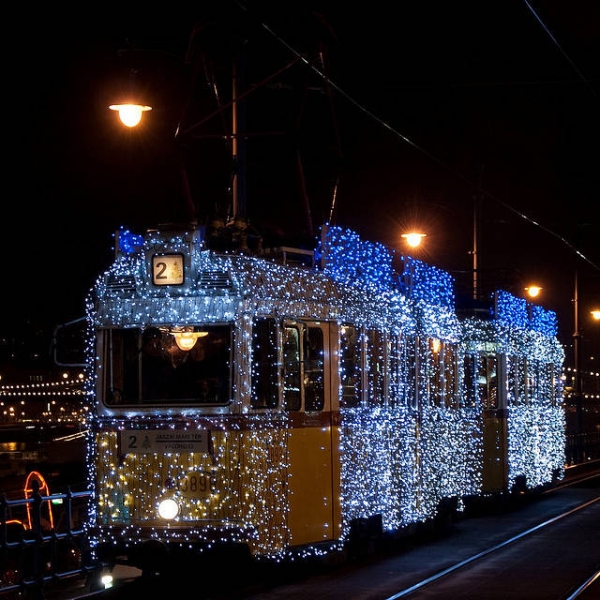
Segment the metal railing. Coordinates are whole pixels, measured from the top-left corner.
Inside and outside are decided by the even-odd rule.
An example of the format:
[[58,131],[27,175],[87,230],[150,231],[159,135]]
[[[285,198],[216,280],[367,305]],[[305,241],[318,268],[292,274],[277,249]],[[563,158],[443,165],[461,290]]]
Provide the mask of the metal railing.
[[[0,596],[39,599],[45,598],[45,589],[52,583],[78,576],[84,578],[97,569],[92,563],[92,557],[84,525],[93,491],[72,492],[69,487],[68,492],[45,496],[40,494],[40,484],[33,480],[31,492],[27,498],[7,499],[5,495],[0,496]],[[56,512],[57,518],[56,525],[53,517]]]
[[566,464],[573,465],[584,463],[594,460],[600,460],[600,430],[596,431],[586,432],[579,434],[570,434],[566,436]]

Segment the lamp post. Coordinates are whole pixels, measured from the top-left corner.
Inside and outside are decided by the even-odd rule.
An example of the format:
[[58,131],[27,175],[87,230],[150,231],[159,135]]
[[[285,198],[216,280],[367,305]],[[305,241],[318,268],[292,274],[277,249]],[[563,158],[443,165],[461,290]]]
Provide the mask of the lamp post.
[[579,330],[579,306],[578,273],[575,269],[573,303],[574,317],[573,321],[574,325],[573,338],[574,368],[575,370],[573,391],[575,403],[576,419],[576,464],[583,462],[583,440],[582,442],[583,429],[582,381],[581,364],[581,349],[580,345],[581,339],[581,334]]
[[573,367],[575,370],[575,378],[573,382],[573,394],[575,398],[575,412],[577,419],[577,439],[578,459],[582,458],[582,448],[581,437],[583,433],[583,409],[581,383],[581,333],[579,330],[579,282],[577,272],[575,270],[575,286],[573,290]]
[[[575,399],[577,444],[576,445],[576,458],[577,462],[581,462],[585,459],[584,444],[583,401],[584,392],[583,387],[582,348],[582,333],[580,329],[579,316],[579,296],[578,273],[576,269],[575,273],[573,298],[574,320],[573,345],[574,361],[574,369],[573,394]],[[593,309],[589,311],[593,319],[597,321],[600,320],[600,309]]]

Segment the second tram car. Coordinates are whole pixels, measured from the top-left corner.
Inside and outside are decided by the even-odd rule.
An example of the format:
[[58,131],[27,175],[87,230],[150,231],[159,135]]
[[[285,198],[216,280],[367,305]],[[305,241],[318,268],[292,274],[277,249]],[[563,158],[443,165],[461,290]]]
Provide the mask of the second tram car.
[[485,314],[463,315],[457,311],[451,275],[410,257],[402,257],[343,228],[323,226],[315,252],[284,252],[259,255],[209,250],[201,227],[162,227],[137,236],[122,230],[116,235],[115,262],[97,281],[88,300],[89,364],[93,383],[88,456],[95,503],[89,525],[95,552],[106,563],[123,561],[151,571],[167,570],[184,554],[209,557],[215,551],[240,549],[242,556],[280,559],[291,554],[311,555],[340,550],[367,531],[372,535],[399,534],[437,517],[443,509],[462,510],[470,498],[546,486],[564,476],[565,434],[560,377],[563,357],[554,314],[500,290],[494,295]]

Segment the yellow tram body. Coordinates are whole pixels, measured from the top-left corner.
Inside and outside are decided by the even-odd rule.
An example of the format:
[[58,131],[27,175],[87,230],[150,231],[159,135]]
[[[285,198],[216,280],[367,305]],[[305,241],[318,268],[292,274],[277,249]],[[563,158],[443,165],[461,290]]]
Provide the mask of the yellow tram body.
[[[170,540],[189,540],[190,534],[205,542],[219,541],[214,531],[228,531],[233,540],[249,544],[252,554],[278,553],[290,547],[337,539],[341,536],[339,493],[339,477],[332,480],[333,462],[339,459],[336,442],[337,429],[317,418],[311,423],[309,418],[290,427],[282,422],[257,430],[236,423],[229,429],[225,419],[222,424],[225,429],[210,430],[210,452],[131,453],[124,450],[116,431],[98,433],[94,443],[103,449],[96,467],[98,480],[116,482],[103,488],[97,499],[97,519],[99,524],[110,527],[127,527],[134,531],[147,533],[166,524],[157,513],[157,503],[164,498],[175,497],[182,508],[176,524],[167,525]],[[165,482],[173,481],[171,489]]]

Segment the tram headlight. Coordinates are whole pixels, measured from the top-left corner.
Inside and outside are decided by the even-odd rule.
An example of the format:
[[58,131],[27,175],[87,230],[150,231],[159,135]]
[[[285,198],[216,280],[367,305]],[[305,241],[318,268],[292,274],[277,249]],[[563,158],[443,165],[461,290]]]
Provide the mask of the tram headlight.
[[160,517],[166,520],[173,520],[178,516],[180,508],[178,503],[172,498],[165,498],[160,501],[158,507],[158,513]]

